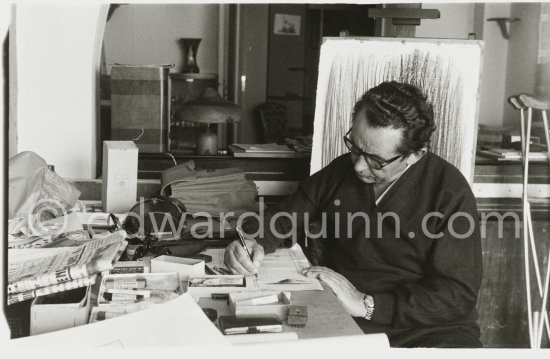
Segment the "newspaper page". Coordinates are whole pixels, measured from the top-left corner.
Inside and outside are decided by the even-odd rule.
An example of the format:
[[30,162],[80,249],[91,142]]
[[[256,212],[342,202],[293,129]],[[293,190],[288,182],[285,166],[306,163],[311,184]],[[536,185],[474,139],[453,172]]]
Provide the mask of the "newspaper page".
[[29,237],[21,233],[21,236],[11,236],[12,239],[8,239],[8,249],[17,249],[34,248],[38,248],[43,247],[53,242],[54,240],[53,236],[33,236]]
[[90,262],[83,265],[74,266],[32,277],[19,280],[8,284],[8,294],[18,293],[33,290],[39,288],[70,281],[81,278],[112,269],[116,260],[120,257],[121,252],[121,246],[125,247],[126,242],[115,242],[107,245],[102,252],[101,257],[97,258],[93,258]]
[[26,292],[13,294],[8,295],[8,305],[16,304],[17,303],[35,298],[35,297],[42,296],[54,293],[61,292],[78,288],[92,285],[95,283],[97,275],[95,274],[91,276],[73,280],[68,282],[53,285]]
[[24,236],[30,237],[34,236],[49,237],[60,233],[61,229],[64,232],[69,232],[82,229],[82,225],[78,213],[71,213],[66,215],[48,220],[47,221],[34,223],[29,221],[27,217],[19,217],[8,220],[8,241],[16,241]]
[[[119,231],[102,236],[98,236],[92,240],[87,242],[80,246],[72,247],[50,248],[10,249],[8,255],[8,282],[11,283],[25,279],[29,279],[43,275],[47,273],[51,273],[73,267],[80,267],[69,273],[64,273],[70,276],[74,275],[79,276],[83,275],[85,271],[96,271],[98,267],[103,267],[113,262],[115,255],[119,252],[120,246],[126,237],[126,231]],[[58,278],[57,277],[43,277],[37,281],[43,283],[50,283],[52,278]],[[86,264],[94,263],[87,267]],[[61,278],[63,273],[60,271]]]
[[79,220],[79,217],[75,214],[69,214],[69,215],[52,219],[30,227],[26,218],[15,218],[8,221],[8,248],[22,249],[25,248],[37,248],[45,246],[55,241],[59,237],[61,230],[65,233],[80,230],[82,229],[82,225]]

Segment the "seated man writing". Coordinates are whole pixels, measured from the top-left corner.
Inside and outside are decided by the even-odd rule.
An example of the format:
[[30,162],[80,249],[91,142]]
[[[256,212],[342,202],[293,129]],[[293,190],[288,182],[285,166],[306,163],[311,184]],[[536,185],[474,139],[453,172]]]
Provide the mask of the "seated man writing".
[[246,221],[244,230],[251,239],[246,239],[254,261],[249,260],[242,246],[233,241],[225,250],[225,262],[233,273],[252,274],[257,273],[265,254],[270,253],[285,242],[296,228],[307,230],[310,222],[321,222],[322,237],[311,232],[309,241],[322,241],[325,266],[313,266],[305,270],[303,275],[318,278],[332,289],[344,307],[365,333],[385,332],[392,346],[407,347],[481,347],[475,307],[482,274],[481,248],[476,202],[468,183],[458,169],[428,150],[430,137],[434,129],[433,109],[419,89],[411,85],[388,81],[369,90],[355,105],[352,126],[343,140],[350,152],[335,159],[330,164],[301,183],[298,190],[277,205],[265,211],[265,221]]

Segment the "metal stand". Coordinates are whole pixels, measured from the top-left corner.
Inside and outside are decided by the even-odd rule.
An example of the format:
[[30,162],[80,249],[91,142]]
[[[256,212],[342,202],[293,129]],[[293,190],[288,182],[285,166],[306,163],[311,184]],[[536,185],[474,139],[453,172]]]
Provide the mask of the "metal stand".
[[[550,273],[550,250],[548,255],[547,266],[545,273],[544,286],[541,279],[541,274],[537,254],[531,217],[529,197],[528,196],[528,177],[530,142],[533,109],[541,111],[545,132],[547,156],[550,164],[550,143],[548,121],[546,110],[550,110],[550,102],[539,97],[525,94],[521,94],[516,96],[511,96],[508,100],[511,105],[516,109],[520,111],[521,129],[522,156],[523,174],[523,195],[522,193],[524,256],[528,320],[530,343],[531,348],[540,348],[545,326],[547,335],[550,341],[550,336],[549,311],[547,310],[549,289]],[[539,308],[534,307],[533,299],[531,295],[531,276],[530,257],[532,258],[533,264],[539,295],[542,302]],[[527,121],[525,121],[525,111],[527,111]]]

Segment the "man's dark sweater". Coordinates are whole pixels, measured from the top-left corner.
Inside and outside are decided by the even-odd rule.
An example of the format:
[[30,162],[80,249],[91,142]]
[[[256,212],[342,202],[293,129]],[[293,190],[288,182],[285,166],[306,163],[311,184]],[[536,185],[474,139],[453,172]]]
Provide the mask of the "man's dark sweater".
[[[324,265],[344,275],[359,291],[373,296],[375,304],[374,316],[371,321],[355,318],[365,333],[386,332],[393,346],[440,346],[479,346],[479,328],[476,323],[477,315],[475,307],[482,274],[481,250],[478,219],[475,199],[467,182],[456,168],[435,154],[428,153],[405,171],[376,205],[373,186],[362,182],[356,177],[349,154],[338,157],[327,166],[301,183],[297,191],[276,206],[265,211],[265,235],[257,238],[267,254],[272,252],[284,242],[268,230],[270,221],[277,212],[295,213],[297,220],[295,229],[299,234],[308,224],[326,217],[326,234],[316,241],[322,241]],[[292,224],[288,217],[278,215],[274,229],[279,233],[291,233]],[[255,231],[253,223],[247,223],[245,230],[250,233]]]

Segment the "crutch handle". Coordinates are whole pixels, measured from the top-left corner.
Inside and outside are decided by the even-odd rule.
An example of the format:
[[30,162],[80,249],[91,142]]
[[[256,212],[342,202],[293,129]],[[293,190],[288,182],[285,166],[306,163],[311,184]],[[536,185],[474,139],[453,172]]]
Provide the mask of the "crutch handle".
[[520,94],[519,99],[526,107],[530,107],[537,110],[549,110],[550,108],[550,100],[548,97],[544,97],[539,95]]
[[517,95],[513,95],[515,96],[511,96],[508,98],[508,102],[517,110],[521,110],[526,108],[525,107],[520,101]]

